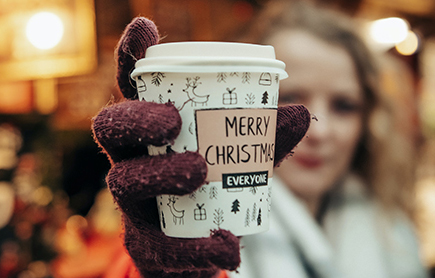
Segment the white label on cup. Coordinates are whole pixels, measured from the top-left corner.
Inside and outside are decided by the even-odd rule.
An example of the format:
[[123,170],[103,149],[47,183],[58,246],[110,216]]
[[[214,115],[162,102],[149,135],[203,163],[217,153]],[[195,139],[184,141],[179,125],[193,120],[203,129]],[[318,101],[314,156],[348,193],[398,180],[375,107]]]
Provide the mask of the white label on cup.
[[226,229],[239,236],[266,231],[269,225],[270,198],[271,192],[270,184],[273,174],[273,162],[276,126],[276,111],[278,100],[278,87],[279,79],[277,74],[266,72],[225,72],[211,73],[146,73],[137,78],[139,98],[141,100],[163,103],[172,102],[178,109],[183,122],[180,134],[171,147],[175,152],[197,151],[206,159],[208,170],[207,183],[191,194],[185,196],[163,195],[157,197],[161,227],[165,235],[177,237],[207,237],[213,229]]

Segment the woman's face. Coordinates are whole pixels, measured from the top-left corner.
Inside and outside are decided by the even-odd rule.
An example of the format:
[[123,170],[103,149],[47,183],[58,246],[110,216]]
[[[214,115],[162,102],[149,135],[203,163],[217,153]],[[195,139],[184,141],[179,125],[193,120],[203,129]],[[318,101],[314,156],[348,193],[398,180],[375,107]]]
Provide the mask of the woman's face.
[[273,36],[269,42],[275,47],[277,58],[285,63],[289,78],[281,81],[280,90],[280,101],[281,105],[292,103],[304,104],[312,114],[313,119],[305,137],[294,150],[294,154],[286,160],[275,171],[295,194],[308,202],[318,202],[324,193],[329,190],[346,171],[350,166],[356,147],[362,134],[364,97],[360,87],[353,61],[348,53],[341,47],[327,43],[302,30],[294,30],[292,31],[282,31]]

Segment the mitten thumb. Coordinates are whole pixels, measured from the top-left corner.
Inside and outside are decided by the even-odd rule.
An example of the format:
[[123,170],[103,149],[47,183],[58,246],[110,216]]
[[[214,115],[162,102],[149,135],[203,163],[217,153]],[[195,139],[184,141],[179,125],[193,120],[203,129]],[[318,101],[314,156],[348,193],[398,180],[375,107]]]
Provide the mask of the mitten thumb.
[[274,166],[278,166],[286,157],[292,153],[292,149],[296,146],[306,133],[310,124],[311,118],[311,114],[305,106],[301,105],[291,105],[287,106],[278,107],[277,121],[276,138],[275,157],[274,162]]
[[126,99],[138,99],[136,88],[131,85],[132,81],[130,77],[130,73],[134,68],[136,61],[145,57],[145,53],[148,47],[157,44],[159,40],[159,36],[157,28],[153,21],[150,20],[143,17],[135,17],[125,29],[116,49],[115,55],[117,62],[117,77],[118,87]]

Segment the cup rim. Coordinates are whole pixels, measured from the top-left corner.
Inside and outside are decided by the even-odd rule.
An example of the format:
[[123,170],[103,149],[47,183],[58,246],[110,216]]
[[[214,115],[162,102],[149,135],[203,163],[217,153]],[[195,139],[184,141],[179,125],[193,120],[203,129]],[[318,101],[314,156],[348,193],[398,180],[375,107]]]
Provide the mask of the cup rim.
[[262,45],[245,43],[223,42],[196,42],[177,42],[160,44],[149,47],[146,52],[146,56],[136,62],[134,70],[131,75],[133,79],[138,76],[150,72],[267,72],[278,73],[281,80],[289,76],[285,70],[285,63],[275,58],[275,52],[273,47],[269,45]]

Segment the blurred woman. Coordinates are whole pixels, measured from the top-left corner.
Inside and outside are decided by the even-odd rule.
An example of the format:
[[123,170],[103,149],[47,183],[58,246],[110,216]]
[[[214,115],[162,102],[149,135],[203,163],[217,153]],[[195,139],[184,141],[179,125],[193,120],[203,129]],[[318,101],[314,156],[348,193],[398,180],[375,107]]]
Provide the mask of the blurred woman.
[[273,3],[260,18],[253,34],[258,37],[245,39],[275,46],[277,58],[285,62],[290,78],[280,81],[280,100],[282,105],[292,103],[304,104],[314,116],[306,136],[296,148],[293,155],[286,160],[275,170],[271,214],[271,230],[263,234],[247,236],[242,239],[241,266],[238,273],[229,273],[230,277],[290,277],[294,278],[311,277],[380,277],[426,277],[426,272],[420,260],[418,243],[413,225],[413,142],[399,132],[394,108],[379,91],[379,75],[373,58],[363,42],[354,31],[352,21],[339,14],[305,5],[297,5],[279,1]]

